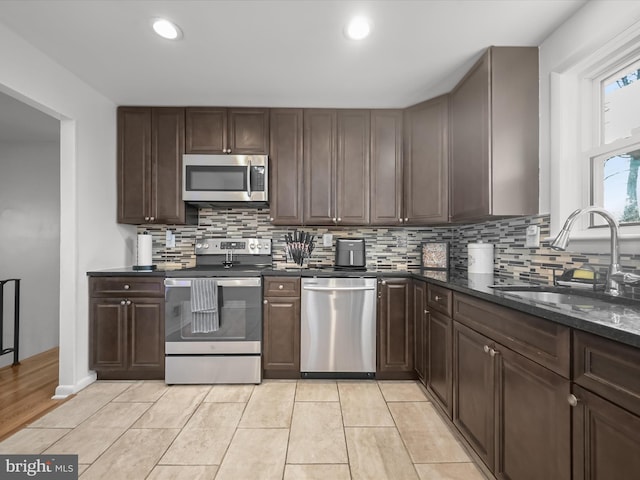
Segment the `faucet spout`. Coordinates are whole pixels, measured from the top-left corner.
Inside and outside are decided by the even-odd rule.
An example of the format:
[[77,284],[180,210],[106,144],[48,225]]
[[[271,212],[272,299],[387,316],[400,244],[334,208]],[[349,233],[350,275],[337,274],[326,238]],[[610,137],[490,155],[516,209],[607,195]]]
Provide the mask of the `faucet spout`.
[[559,233],[550,245],[552,249],[564,251],[567,247],[569,242],[569,234],[578,217],[588,213],[594,213],[599,215],[605,219],[610,229],[610,263],[607,276],[605,291],[610,295],[617,296],[621,294],[618,281],[615,280],[620,277],[621,269],[619,263],[619,224],[612,214],[606,210],[599,207],[591,206],[585,208],[576,210],[568,217]]

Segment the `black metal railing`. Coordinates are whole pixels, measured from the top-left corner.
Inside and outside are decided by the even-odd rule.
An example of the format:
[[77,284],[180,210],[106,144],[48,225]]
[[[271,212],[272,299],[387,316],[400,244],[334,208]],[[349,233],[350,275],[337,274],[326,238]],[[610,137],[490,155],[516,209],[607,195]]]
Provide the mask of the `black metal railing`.
[[[7,279],[5,280],[0,280],[0,356],[13,352],[13,365],[19,365],[19,324],[20,302],[20,279]],[[4,286],[9,282],[15,282],[14,297],[14,340],[12,348],[4,348],[3,344],[4,334]]]

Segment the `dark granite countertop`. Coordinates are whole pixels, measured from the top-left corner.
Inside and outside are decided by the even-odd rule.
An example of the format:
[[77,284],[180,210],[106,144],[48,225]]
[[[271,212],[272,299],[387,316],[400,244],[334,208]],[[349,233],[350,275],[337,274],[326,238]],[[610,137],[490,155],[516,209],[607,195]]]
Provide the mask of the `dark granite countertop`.
[[[363,271],[335,271],[330,268],[309,268],[291,267],[283,269],[270,269],[259,272],[243,272],[243,275],[321,277],[363,277],[412,278],[421,280],[500,305],[533,315],[564,325],[592,333],[636,347],[640,348],[640,301],[630,302],[612,301],[570,294],[563,296],[563,303],[553,303],[537,299],[526,298],[515,291],[508,292],[489,288],[489,285],[514,285],[527,283],[509,276],[477,275],[470,278],[465,273],[432,271],[425,272],[378,269]],[[88,272],[88,276],[185,276],[185,272],[181,272],[175,268],[164,268],[160,267],[154,271],[140,271],[127,267]],[[220,272],[220,276],[239,275],[239,272]]]

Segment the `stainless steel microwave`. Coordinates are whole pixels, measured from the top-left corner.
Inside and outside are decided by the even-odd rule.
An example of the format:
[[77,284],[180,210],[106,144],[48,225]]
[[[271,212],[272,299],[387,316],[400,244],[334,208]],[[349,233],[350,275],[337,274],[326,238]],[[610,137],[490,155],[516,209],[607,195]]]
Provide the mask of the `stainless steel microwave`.
[[183,173],[182,177],[183,187],[183,201],[203,205],[239,203],[246,203],[260,205],[266,205],[268,201],[268,157],[264,155],[224,155],[184,154],[183,159]]

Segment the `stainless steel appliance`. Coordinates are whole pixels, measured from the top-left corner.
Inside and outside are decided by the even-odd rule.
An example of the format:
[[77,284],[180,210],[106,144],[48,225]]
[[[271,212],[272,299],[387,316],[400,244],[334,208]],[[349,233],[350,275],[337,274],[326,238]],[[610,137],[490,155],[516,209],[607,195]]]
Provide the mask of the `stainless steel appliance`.
[[301,371],[303,377],[313,377],[330,378],[338,377],[355,378],[375,378],[376,365],[376,278],[303,278],[301,300]]
[[[261,383],[262,289],[260,271],[271,267],[271,240],[251,238],[200,238],[196,244],[196,267],[168,272],[165,281],[165,383],[172,384],[257,383]],[[202,303],[202,296],[194,297],[194,288],[205,295],[204,301],[209,304],[216,321],[201,321],[200,308],[194,308],[195,303]]]
[[268,157],[264,155],[202,155],[184,154],[183,159],[183,201],[203,206],[208,206],[222,204],[227,205],[236,203],[262,205],[266,205],[269,199],[268,192]]
[[357,269],[364,270],[366,264],[365,241],[361,238],[336,238],[335,267],[339,269]]

